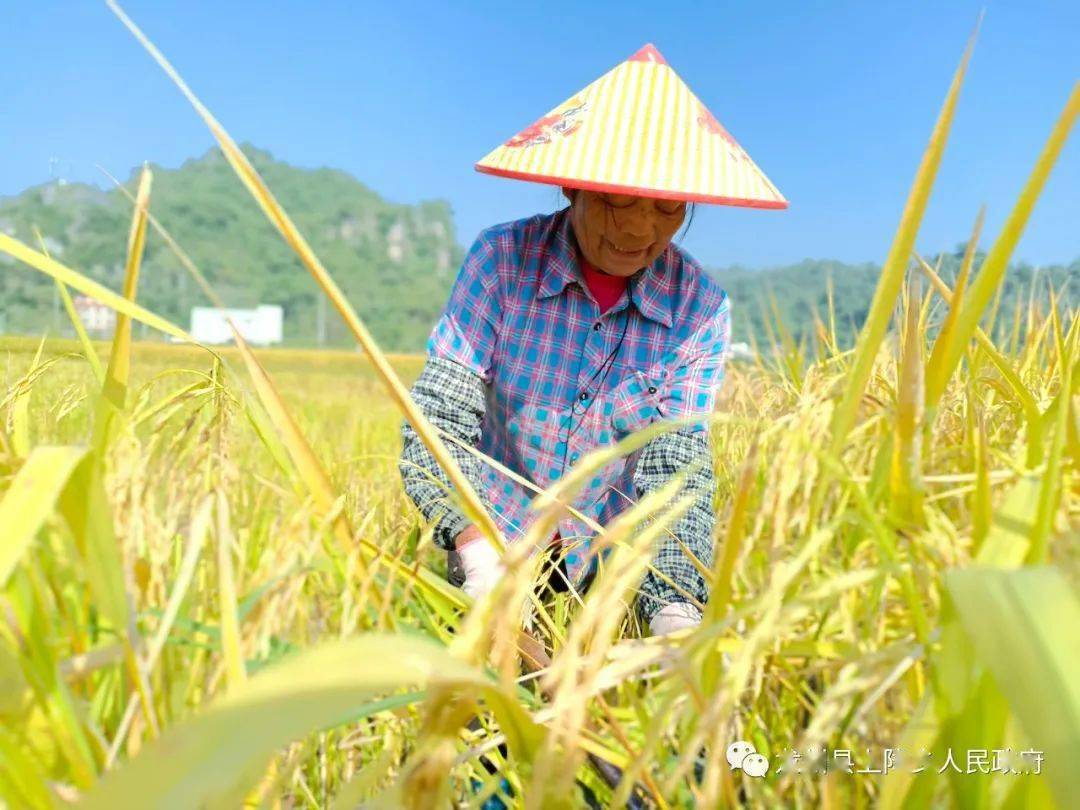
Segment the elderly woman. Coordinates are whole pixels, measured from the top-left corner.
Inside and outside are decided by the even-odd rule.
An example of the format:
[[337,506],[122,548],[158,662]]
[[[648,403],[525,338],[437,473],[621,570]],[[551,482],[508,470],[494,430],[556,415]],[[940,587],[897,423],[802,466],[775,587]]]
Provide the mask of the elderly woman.
[[[473,446],[541,489],[551,485],[586,452],[615,442],[657,420],[680,419],[680,428],[654,437],[638,451],[601,469],[576,497],[574,508],[603,524],[686,467],[694,504],[660,544],[637,597],[638,613],[654,635],[696,625],[708,596],[706,582],[688,552],[707,568],[712,562],[714,522],[712,461],[706,419],[714,408],[729,340],[729,302],[724,292],[688,253],[672,241],[693,202],[783,209],[787,202],[650,44],[485,157],[476,168],[488,173],[560,186],[569,204],[562,210],[489,227],[472,244],[428,345],[428,358],[411,394],[433,424],[466,445]],[[448,495],[449,480],[407,423],[400,467],[407,492],[434,529],[435,543],[449,552],[449,577],[475,598],[491,589],[502,572],[498,554]],[[453,442],[449,448],[510,543],[523,536],[534,516],[528,507],[534,493]],[[551,587],[586,587],[596,566],[588,524],[568,514],[552,539],[556,561]]]

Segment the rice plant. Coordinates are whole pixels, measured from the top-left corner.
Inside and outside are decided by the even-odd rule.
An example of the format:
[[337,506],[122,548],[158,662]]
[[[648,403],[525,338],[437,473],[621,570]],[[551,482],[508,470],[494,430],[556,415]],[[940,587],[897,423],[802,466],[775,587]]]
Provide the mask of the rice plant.
[[[237,175],[353,332],[364,354],[250,350],[200,348],[178,327],[137,304],[142,245],[169,233],[152,215],[152,177],[145,171],[134,195],[124,288],[116,294],[22,241],[0,234],[0,249],[22,262],[13,272],[40,272],[118,311],[113,342],[5,339],[0,434],[0,800],[12,807],[477,807],[497,792],[508,806],[1068,807],[1080,786],[1080,606],[1078,602],[1080,317],[1057,302],[1019,312],[1004,331],[992,328],[994,296],[1013,250],[1080,110],[1080,84],[1074,88],[1004,226],[982,264],[973,266],[978,223],[959,278],[950,284],[912,250],[957,106],[971,43],[956,73],[905,206],[871,309],[854,350],[841,352],[826,312],[813,345],[782,345],[728,371],[723,404],[711,420],[718,475],[716,552],[705,622],[694,632],[642,639],[627,607],[657,540],[685,507],[677,482],[596,533],[608,563],[587,596],[531,597],[535,563],[518,543],[506,549],[508,577],[478,605],[444,582],[445,561],[401,491],[396,472],[398,424],[408,418],[449,471],[464,505],[497,545],[504,541],[407,392],[423,358],[384,356],[312,249],[228,134],[121,9],[110,4],[207,123]],[[542,532],[604,455],[594,453],[535,501]],[[727,748],[743,740],[769,764],[762,777],[731,765]],[[133,344],[134,320],[193,345]]]

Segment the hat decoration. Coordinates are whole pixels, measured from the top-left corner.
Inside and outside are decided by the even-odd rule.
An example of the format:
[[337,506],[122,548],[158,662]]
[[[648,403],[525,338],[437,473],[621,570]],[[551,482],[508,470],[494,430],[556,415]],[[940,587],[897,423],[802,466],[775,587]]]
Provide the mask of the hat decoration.
[[783,209],[789,203],[729,133],[690,90],[653,45],[649,44],[489,153],[475,165],[478,171],[500,176],[588,190],[745,207]]

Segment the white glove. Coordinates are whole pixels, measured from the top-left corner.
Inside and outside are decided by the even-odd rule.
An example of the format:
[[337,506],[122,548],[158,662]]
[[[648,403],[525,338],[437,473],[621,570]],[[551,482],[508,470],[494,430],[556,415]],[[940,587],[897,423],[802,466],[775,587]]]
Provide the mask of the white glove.
[[701,623],[702,617],[701,611],[697,607],[685,602],[677,602],[666,605],[650,619],[650,630],[652,635],[656,636],[696,627]]
[[500,556],[489,541],[482,536],[457,549],[466,579],[461,589],[473,599],[478,599],[493,589],[505,570],[501,562]]

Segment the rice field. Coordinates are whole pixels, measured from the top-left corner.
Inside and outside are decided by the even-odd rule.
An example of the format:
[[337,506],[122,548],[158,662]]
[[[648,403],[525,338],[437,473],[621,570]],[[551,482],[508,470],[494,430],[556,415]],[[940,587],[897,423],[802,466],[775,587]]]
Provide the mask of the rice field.
[[[643,638],[628,609],[654,543],[686,507],[677,481],[596,534],[609,556],[588,595],[530,596],[536,562],[524,542],[506,549],[508,576],[478,605],[444,582],[445,560],[402,492],[397,470],[400,420],[410,419],[437,456],[449,462],[439,437],[407,397],[423,358],[384,355],[291,221],[228,135],[147,41],[141,39],[207,123],[236,172],[355,335],[362,352],[259,351],[132,343],[132,320],[182,340],[184,331],[137,305],[142,246],[169,233],[152,215],[152,176],[145,171],[134,202],[124,290],[109,291],[35,247],[0,234],[0,248],[35,271],[116,308],[120,321],[111,343],[0,338],[0,801],[11,807],[480,807],[495,794],[514,807],[1068,807],[1080,791],[1080,478],[1080,317],[1055,301],[1003,311],[994,302],[1003,272],[1080,109],[1080,86],[1075,88],[985,260],[973,263],[978,221],[960,277],[946,282],[912,250],[960,92],[970,46],[955,75],[902,214],[868,318],[853,349],[838,348],[828,311],[821,312],[813,345],[780,340],[752,363],[731,363],[712,429],[718,485],[716,553],[703,626],[673,637]],[[593,454],[537,499],[539,538],[604,454]],[[498,545],[502,540],[463,481],[459,497]]]

